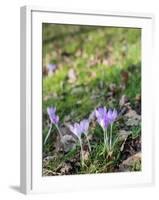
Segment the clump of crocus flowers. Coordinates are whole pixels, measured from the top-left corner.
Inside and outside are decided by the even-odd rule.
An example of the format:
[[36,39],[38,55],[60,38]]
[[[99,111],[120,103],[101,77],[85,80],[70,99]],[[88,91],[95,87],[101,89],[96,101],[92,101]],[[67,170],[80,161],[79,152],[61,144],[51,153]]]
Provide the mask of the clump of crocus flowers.
[[[111,152],[113,147],[115,143],[113,143],[117,141],[115,140],[114,142],[112,133],[113,129],[113,124],[117,117],[117,112],[114,108],[114,110],[109,109],[107,112],[107,109],[105,107],[101,107],[97,109],[96,109],[95,113],[97,120],[98,124],[102,127],[104,135],[104,146],[107,151],[107,152]],[[108,129],[110,125],[110,130],[108,133]]]
[[69,125],[70,131],[76,136],[77,136],[78,139],[80,144],[81,150],[81,160],[83,166],[84,164],[84,155],[83,150],[82,137],[81,139],[82,134],[84,134],[86,138],[88,143],[89,149],[91,152],[91,148],[90,143],[88,137],[89,121],[88,119],[86,119],[82,120],[80,123],[76,123],[73,125]]
[[[84,164],[84,153],[83,149],[82,134],[86,138],[90,153],[91,151],[91,145],[88,137],[89,131],[89,127],[91,120],[95,118],[98,123],[101,127],[103,131],[104,139],[103,138],[104,144],[104,148],[103,150],[109,154],[113,152],[113,149],[115,145],[118,140],[118,137],[113,138],[113,125],[117,118],[117,113],[116,109],[108,109],[107,111],[106,107],[99,107],[92,112],[91,117],[88,118],[90,119],[84,119],[78,123],[76,122],[73,124],[68,126],[70,130],[78,139],[81,149],[81,162],[83,166]],[[59,117],[56,113],[56,109],[55,107],[51,107],[47,109],[47,110],[50,120],[50,128],[46,137],[44,141],[44,145],[45,144],[51,132],[52,126],[53,125],[55,126],[58,132],[61,139],[61,142],[63,136],[61,132],[58,123],[59,125]]]

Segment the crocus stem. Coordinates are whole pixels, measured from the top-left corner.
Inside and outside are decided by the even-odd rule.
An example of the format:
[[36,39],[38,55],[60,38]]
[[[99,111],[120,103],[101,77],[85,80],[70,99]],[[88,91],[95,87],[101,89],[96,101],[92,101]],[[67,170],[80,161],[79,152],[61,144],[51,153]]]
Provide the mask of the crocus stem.
[[86,134],[86,139],[88,144],[89,150],[90,152],[91,150],[91,146],[87,135]]
[[46,143],[46,142],[50,134],[52,128],[52,124],[51,122],[49,130],[45,138],[44,143],[45,145]]
[[108,138],[107,131],[107,127],[105,130],[105,141],[106,139],[105,143],[107,147],[108,144]]
[[104,132],[104,146],[106,146],[106,140],[105,129]]
[[112,134],[113,122],[110,127],[110,139],[109,144],[110,148],[109,148],[111,151],[112,143]]
[[105,149],[107,149],[108,141],[107,128],[102,130],[104,131],[104,143]]
[[61,137],[63,137],[61,132],[58,126],[59,125],[55,125],[55,126],[57,129],[61,139],[63,138]]
[[84,154],[83,150],[82,141],[80,137],[79,139],[81,150],[81,157],[82,167],[84,164]]

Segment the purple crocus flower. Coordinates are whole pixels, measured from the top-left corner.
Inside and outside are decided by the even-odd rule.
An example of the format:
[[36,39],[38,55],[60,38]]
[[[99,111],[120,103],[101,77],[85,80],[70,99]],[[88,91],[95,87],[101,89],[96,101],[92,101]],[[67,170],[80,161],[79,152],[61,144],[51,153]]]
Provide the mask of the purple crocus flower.
[[89,120],[85,119],[80,122],[80,126],[82,133],[84,133],[86,136],[88,134],[89,122]]
[[97,120],[100,126],[104,129],[106,129],[108,127],[109,123],[108,117],[107,114],[102,117],[104,118],[97,118]]
[[100,108],[96,109],[95,114],[97,118],[97,119],[102,118],[107,114],[107,111],[105,107],[98,107]]
[[82,133],[84,133],[86,137],[86,139],[88,143],[89,150],[91,151],[91,148],[88,136],[89,122],[89,120],[87,119],[85,119],[81,121],[80,124],[81,129]]
[[108,119],[110,124],[111,124],[116,120],[117,116],[117,112],[114,108],[113,112],[110,108],[107,113]]
[[96,117],[99,124],[103,129],[106,129],[108,127],[109,123],[108,116],[107,115],[107,111],[105,107],[102,108],[101,106],[100,108],[96,109]]
[[60,116],[56,115],[56,108],[52,107],[48,108],[47,107],[47,111],[51,122],[52,123],[56,125],[57,125],[59,121],[59,117]]
[[47,65],[48,71],[48,72],[50,75],[56,70],[57,66],[56,64],[49,64]]
[[49,131],[48,132],[48,133],[45,138],[44,143],[45,145],[46,143],[48,138],[51,132],[52,126],[52,124],[54,124],[58,131],[61,138],[62,138],[62,135],[58,126],[59,118],[58,114],[57,116],[56,113],[56,108],[54,107],[48,107],[47,110],[47,112],[49,116],[51,122]]
[[96,110],[96,115],[97,121],[102,128],[104,133],[104,143],[105,147],[103,148],[107,148],[108,144],[108,137],[107,130],[109,123],[108,117],[107,115],[107,111],[105,107],[101,107],[97,109]]
[[80,143],[81,151],[81,157],[82,165],[84,165],[84,154],[83,149],[81,136],[83,132],[81,131],[83,131],[79,123],[75,123],[74,125],[69,125],[69,128],[72,133],[77,136]]
[[75,123],[74,125],[69,125],[69,128],[71,132],[79,138],[81,138],[82,132],[83,134],[82,129],[79,123]]
[[[108,113],[105,107],[101,107],[95,110],[97,111],[95,111],[96,115],[97,121],[102,128],[104,133],[104,149],[108,149],[106,150],[109,151],[112,149],[113,136],[112,135],[113,126],[113,122],[116,120],[117,116],[117,112],[114,108],[113,112],[110,108],[108,111]],[[110,132],[108,135],[107,129],[110,124]]]

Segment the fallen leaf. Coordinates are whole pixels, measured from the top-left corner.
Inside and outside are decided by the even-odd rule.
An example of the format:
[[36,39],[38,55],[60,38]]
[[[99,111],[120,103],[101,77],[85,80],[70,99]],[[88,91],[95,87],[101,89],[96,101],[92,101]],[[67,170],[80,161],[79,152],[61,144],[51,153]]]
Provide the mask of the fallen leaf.
[[137,163],[141,163],[141,152],[139,152],[129,157],[120,164],[119,169],[121,171],[125,171],[123,172],[130,171],[131,166],[132,167]]
[[141,101],[141,95],[139,94],[137,94],[135,98],[136,101]]
[[124,91],[126,87],[125,83],[121,83],[120,85],[119,83],[119,89],[122,91]]
[[109,58],[103,58],[102,63],[103,65],[112,66],[115,62],[112,56],[107,57]]
[[100,64],[101,61],[100,60],[97,55],[91,55],[90,60],[88,62],[88,66],[91,67],[95,66],[99,64]]
[[124,106],[121,110],[118,115],[118,118],[123,117],[124,113],[125,115],[126,113],[128,109],[128,108]]
[[70,151],[70,150],[75,148],[76,144],[76,141],[72,135],[64,135],[61,140],[62,145],[63,143],[63,148],[64,152],[66,152]]
[[129,77],[129,76],[128,72],[123,70],[122,72],[121,70],[121,78],[123,83],[126,84],[127,84]]
[[89,121],[94,121],[96,119],[95,110],[94,110],[90,113],[89,117]]
[[121,129],[123,130],[119,130],[119,134],[118,132],[119,136],[119,138],[121,141],[127,139],[127,138],[131,133],[132,135],[132,131],[128,131]]
[[44,161],[49,161],[54,160],[55,156],[48,156],[44,158],[43,161],[46,162]]
[[43,76],[47,76],[48,74],[48,70],[45,65],[42,69],[42,72]]
[[123,107],[128,101],[128,97],[126,95],[122,95],[119,101],[120,108],[121,107]]
[[130,136],[128,136],[128,137],[123,143],[121,147],[121,160],[125,160],[129,157],[135,154],[136,154],[136,153],[141,151],[141,138],[139,137],[135,139],[131,139],[133,138]]
[[54,172],[45,168],[43,168],[42,171],[43,176],[54,176],[57,175],[55,176],[60,175],[60,173]]
[[109,86],[109,90],[114,93],[116,92],[117,87],[115,83],[111,83]]
[[[64,126],[60,126],[60,130],[61,130],[63,136],[66,135],[72,135],[72,134],[67,124],[62,125]],[[66,126],[65,127],[65,125],[66,125]]]
[[85,151],[83,153],[84,159],[86,162],[89,158],[89,154],[90,155],[89,151]]
[[69,163],[64,163],[60,170],[61,174],[70,174],[70,173],[72,170],[72,165]]
[[63,148],[64,150],[63,145],[61,141],[61,137],[60,139],[59,135],[57,135],[56,140],[56,142],[54,142],[55,146],[54,144],[56,154],[58,152],[63,152]]
[[76,81],[77,77],[75,70],[72,68],[68,71],[68,82],[70,83],[74,83]]
[[71,116],[69,115],[65,115],[64,118],[64,123],[67,122],[69,122],[71,120]]
[[50,94],[43,97],[43,100],[46,101],[47,101],[52,98],[57,98],[57,93],[53,92],[54,93],[50,93]]
[[83,52],[82,53],[82,49],[78,49],[75,54],[76,57],[81,57]]
[[141,116],[137,114],[135,110],[130,109],[125,115],[124,115],[126,120],[125,124],[128,126],[136,126],[140,125],[141,121]]
[[122,129],[123,130],[119,130],[118,136],[119,134],[119,141],[123,141],[122,142],[120,149],[121,153],[124,149],[124,147],[127,139],[130,134],[132,134],[132,132],[131,131],[127,131]]
[[96,78],[97,76],[96,72],[92,71],[91,70],[90,77],[92,78]]
[[120,148],[121,153],[124,149],[125,144],[127,139],[127,137],[126,137],[123,142]]

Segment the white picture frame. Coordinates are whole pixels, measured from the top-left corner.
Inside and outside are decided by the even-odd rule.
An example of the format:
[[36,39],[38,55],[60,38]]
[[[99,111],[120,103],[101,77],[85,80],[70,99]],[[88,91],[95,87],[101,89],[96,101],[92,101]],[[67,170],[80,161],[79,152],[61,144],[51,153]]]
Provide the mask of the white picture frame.
[[[61,192],[66,191],[78,191],[98,188],[99,189],[105,189],[109,187],[152,185],[154,182],[154,142],[154,136],[152,112],[153,99],[152,98],[152,76],[151,76],[153,68],[152,61],[153,22],[153,16],[150,14],[127,13],[98,11],[68,10],[59,9],[61,10],[31,6],[25,6],[21,8],[21,150],[21,192],[26,194],[31,193]],[[70,24],[95,25],[106,26],[129,27],[142,28],[142,172],[131,172],[87,175],[79,175],[46,177],[42,177],[42,133],[41,135],[42,128],[42,87],[41,83],[42,77],[41,68],[36,66],[42,66],[42,30],[41,26],[43,22]]]

